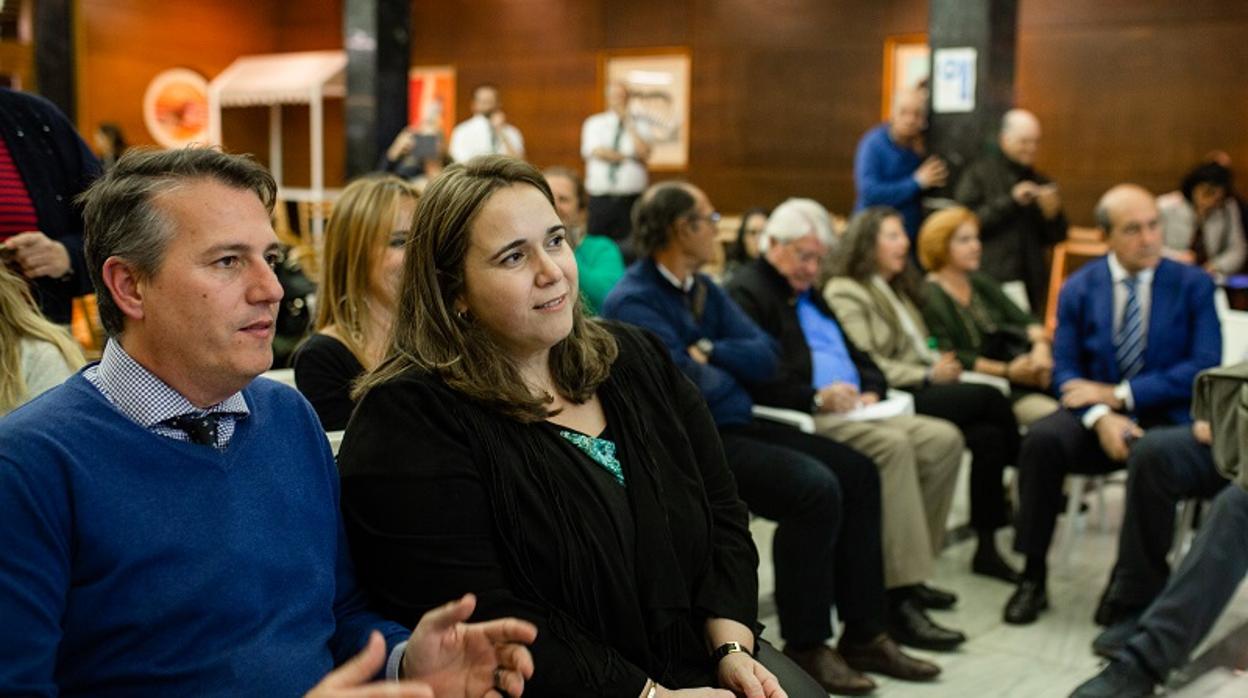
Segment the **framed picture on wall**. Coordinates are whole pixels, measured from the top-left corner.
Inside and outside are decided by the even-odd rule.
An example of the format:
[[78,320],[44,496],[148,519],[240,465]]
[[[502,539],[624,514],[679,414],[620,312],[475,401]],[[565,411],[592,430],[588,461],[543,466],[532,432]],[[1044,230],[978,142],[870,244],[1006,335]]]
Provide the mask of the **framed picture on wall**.
[[885,38],[881,115],[882,121],[891,118],[892,106],[896,97],[904,91],[927,85],[930,73],[930,51],[925,33],[918,33],[890,36]]
[[456,72],[454,66],[418,66],[409,68],[409,124],[422,134],[431,135],[441,134],[444,144],[449,142],[451,131],[456,123],[455,108]]
[[648,166],[651,171],[682,171],[687,169],[689,157],[691,58],[689,48],[657,48],[604,51],[600,54],[598,76],[598,95],[603,104],[606,85],[616,82],[624,84],[630,93],[629,109],[637,123],[644,126],[654,136],[654,145]]

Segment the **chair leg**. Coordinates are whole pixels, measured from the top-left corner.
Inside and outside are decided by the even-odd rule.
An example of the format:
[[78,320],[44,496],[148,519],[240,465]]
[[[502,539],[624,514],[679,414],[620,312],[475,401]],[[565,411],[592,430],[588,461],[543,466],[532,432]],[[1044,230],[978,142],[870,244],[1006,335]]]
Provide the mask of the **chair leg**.
[[1067,505],[1065,514],[1064,531],[1060,558],[1062,566],[1068,566],[1078,532],[1078,516],[1081,504],[1088,482],[1087,476],[1079,475],[1069,475],[1066,480],[1067,486]]

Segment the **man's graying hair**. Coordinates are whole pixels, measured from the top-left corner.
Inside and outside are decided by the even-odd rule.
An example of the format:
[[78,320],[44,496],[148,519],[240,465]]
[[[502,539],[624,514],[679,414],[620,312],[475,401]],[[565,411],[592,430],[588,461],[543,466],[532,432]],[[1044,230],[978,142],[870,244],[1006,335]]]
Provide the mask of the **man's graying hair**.
[[694,214],[697,202],[687,183],[674,181],[668,181],[651,186],[634,205],[632,213],[632,234],[634,250],[639,257],[650,257],[658,250],[663,248],[669,241],[673,224],[680,219]]
[[272,214],[277,187],[272,175],[249,155],[230,155],[217,149],[193,147],[179,150],[129,149],[106,174],[94,182],[76,201],[83,207],[85,257],[104,329],[110,337],[119,335],[124,329],[124,317],[103,281],[102,265],[110,256],[126,260],[139,278],[151,278],[161,266],[169,241],[174,233],[162,212],[153,203],[156,197],[190,181],[211,180],[233,188],[254,192],[268,211]]

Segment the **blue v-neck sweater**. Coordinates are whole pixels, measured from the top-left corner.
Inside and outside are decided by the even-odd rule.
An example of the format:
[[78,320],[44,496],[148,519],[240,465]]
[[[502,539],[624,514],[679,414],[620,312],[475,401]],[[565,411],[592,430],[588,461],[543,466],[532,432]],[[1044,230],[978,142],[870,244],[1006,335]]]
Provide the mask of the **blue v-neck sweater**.
[[373,627],[383,631],[390,646],[406,638],[406,631],[369,613],[356,586],[338,510],[338,475],[313,410],[295,391],[267,380],[254,381],[243,393],[252,414],[239,422],[228,448],[220,450],[154,435],[123,415],[79,374],[0,421],[0,694],[124,696],[301,695],[336,665],[361,649]]

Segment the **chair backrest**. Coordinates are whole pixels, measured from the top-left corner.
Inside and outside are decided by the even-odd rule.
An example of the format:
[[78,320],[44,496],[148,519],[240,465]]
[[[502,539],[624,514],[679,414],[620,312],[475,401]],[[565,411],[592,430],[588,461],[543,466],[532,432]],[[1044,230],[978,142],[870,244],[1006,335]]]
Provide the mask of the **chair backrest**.
[[285,368],[287,369],[273,369],[263,373],[262,377],[282,383],[291,387],[296,387],[293,369]]
[[1051,337],[1056,327],[1058,299],[1062,285],[1071,274],[1086,263],[1103,256],[1109,251],[1107,245],[1104,241],[1081,240],[1071,239],[1057,244],[1053,250],[1053,257],[1050,274],[1045,323],[1046,331]]

